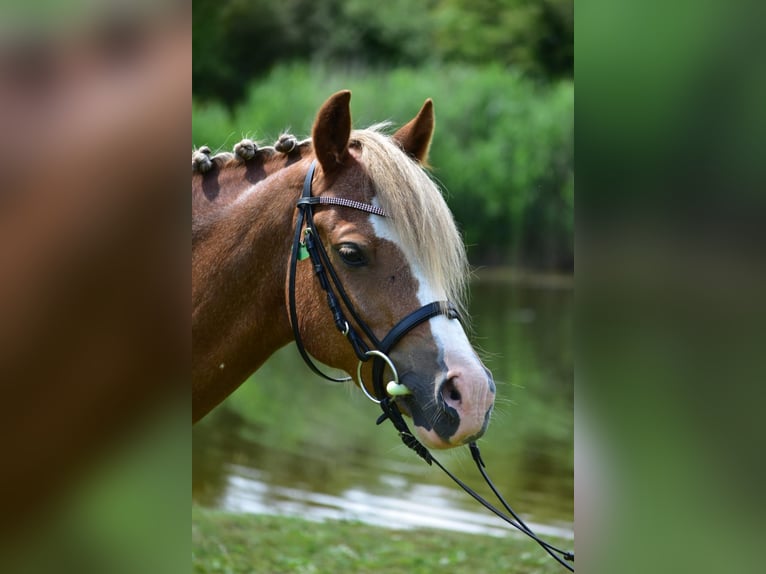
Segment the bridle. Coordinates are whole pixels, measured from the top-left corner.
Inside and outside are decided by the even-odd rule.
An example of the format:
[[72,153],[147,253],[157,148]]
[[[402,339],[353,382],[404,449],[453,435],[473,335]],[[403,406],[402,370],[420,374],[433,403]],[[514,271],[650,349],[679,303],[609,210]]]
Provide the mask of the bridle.
[[[380,207],[343,198],[329,197],[316,197],[311,195],[313,177],[317,162],[313,160],[305,178],[301,198],[297,201],[298,215],[291,255],[288,292],[290,317],[296,345],[303,359],[312,371],[326,379],[335,382],[350,381],[351,377],[335,378],[323,373],[309,356],[303,344],[299,329],[295,298],[296,261],[310,257],[316,275],[326,295],[336,328],[348,339],[359,361],[358,375],[363,363],[373,359],[373,381],[374,395],[370,394],[360,379],[360,386],[371,400],[382,405],[388,397],[382,382],[385,365],[391,369],[395,383],[399,384],[398,373],[388,355],[394,346],[411,330],[435,316],[444,315],[451,319],[458,319],[459,315],[454,305],[445,301],[436,301],[423,306],[406,316],[390,330],[383,339],[378,339],[372,330],[360,316],[347,294],[316,231],[313,219],[315,205],[339,205],[385,217],[385,213]],[[356,326],[362,331],[369,343],[359,335]],[[353,324],[346,318],[346,311],[353,320]]]
[[[336,197],[312,196],[312,183],[317,163],[313,160],[305,177],[301,196],[297,202],[298,213],[289,267],[288,288],[289,312],[295,343],[303,360],[313,372],[326,379],[335,382],[351,381],[351,377],[335,378],[322,372],[306,351],[299,329],[295,293],[297,261],[309,258],[321,287],[326,294],[328,305],[338,331],[347,338],[359,360],[357,375],[359,386],[367,397],[381,407],[383,413],[377,420],[378,426],[387,419],[392,422],[404,444],[413,450],[430,465],[434,463],[464,490],[486,508],[508,523],[533,539],[549,554],[571,572],[575,570],[563,560],[574,561],[574,553],[561,550],[537,537],[512,509],[499,493],[484,469],[485,465],[475,441],[470,443],[471,454],[481,474],[512,519],[496,508],[450,472],[412,434],[395,401],[386,391],[383,381],[384,367],[389,366],[395,384],[399,384],[398,372],[388,354],[402,338],[419,325],[436,316],[444,315],[451,320],[460,318],[456,307],[449,301],[431,302],[405,316],[382,339],[378,339],[355,309],[342,284],[317,233],[313,219],[315,205],[338,205],[384,217],[386,213],[378,206]],[[372,380],[374,395],[369,393],[361,376],[362,364],[373,360]],[[369,343],[358,333],[356,326],[363,332]],[[353,324],[347,320],[346,312],[353,320]]]

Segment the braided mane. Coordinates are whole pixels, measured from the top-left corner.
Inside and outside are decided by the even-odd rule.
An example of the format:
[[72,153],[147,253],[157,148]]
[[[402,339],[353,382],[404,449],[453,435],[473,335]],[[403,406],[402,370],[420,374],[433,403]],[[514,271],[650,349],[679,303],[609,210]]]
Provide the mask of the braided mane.
[[295,136],[285,133],[280,136],[273,146],[260,147],[257,143],[247,138],[243,139],[235,145],[232,152],[222,152],[212,155],[211,149],[207,146],[203,146],[192,152],[192,172],[207,173],[215,164],[221,169],[252,160],[257,156],[265,159],[276,153],[289,154],[302,146],[310,145],[311,140],[307,139],[299,142]]

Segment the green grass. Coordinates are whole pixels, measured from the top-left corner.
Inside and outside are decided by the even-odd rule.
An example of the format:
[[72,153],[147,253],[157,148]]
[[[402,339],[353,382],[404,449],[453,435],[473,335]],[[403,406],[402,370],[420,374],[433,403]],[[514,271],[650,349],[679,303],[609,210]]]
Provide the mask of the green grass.
[[[513,536],[502,538],[433,530],[390,530],[347,521],[316,523],[288,517],[234,514],[204,509],[194,506],[192,510],[192,565],[195,573],[325,573],[342,574],[347,573],[430,574],[437,571],[455,573],[536,573],[544,574],[565,571],[533,542]],[[571,542],[564,542],[564,547],[571,548]]]

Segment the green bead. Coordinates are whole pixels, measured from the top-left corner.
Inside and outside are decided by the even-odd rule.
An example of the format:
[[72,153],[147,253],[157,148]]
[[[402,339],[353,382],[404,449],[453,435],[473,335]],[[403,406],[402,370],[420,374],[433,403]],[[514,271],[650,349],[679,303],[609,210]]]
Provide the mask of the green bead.
[[403,385],[397,383],[391,380],[386,387],[387,392],[392,396],[402,396],[406,395],[411,394],[410,389]]

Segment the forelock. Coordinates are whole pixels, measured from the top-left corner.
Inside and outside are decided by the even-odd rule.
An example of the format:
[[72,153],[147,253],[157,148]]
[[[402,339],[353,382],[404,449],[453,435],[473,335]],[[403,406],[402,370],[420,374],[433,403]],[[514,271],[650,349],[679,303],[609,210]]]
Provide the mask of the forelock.
[[419,164],[404,152],[392,138],[382,132],[388,124],[377,124],[367,129],[352,131],[350,143],[359,148],[359,160],[364,167],[375,188],[377,200],[390,219],[392,224],[403,243],[402,248],[421,265],[428,281],[443,289],[451,301],[464,311],[467,282],[469,271],[464,245],[451,213],[437,184]]

